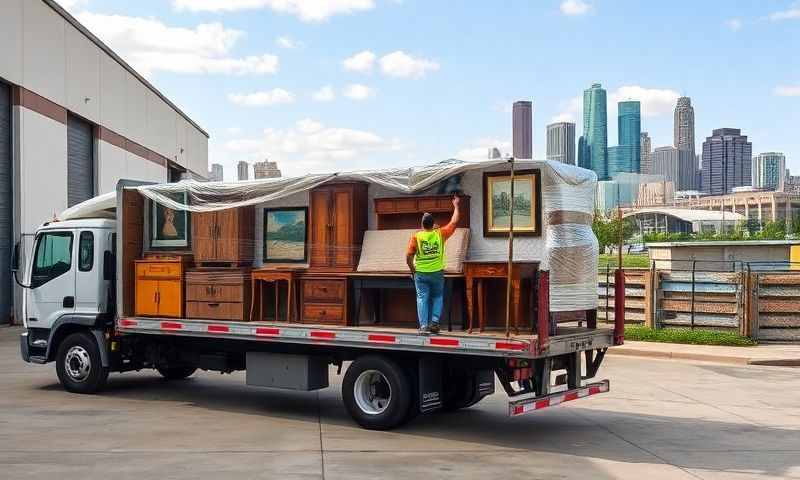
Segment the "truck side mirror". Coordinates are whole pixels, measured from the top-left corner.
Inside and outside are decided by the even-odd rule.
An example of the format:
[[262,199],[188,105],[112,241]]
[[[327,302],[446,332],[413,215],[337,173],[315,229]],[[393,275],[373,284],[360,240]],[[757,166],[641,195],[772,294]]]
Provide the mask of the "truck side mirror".
[[11,261],[11,268],[12,272],[15,272],[19,270],[19,255],[20,243],[16,241],[14,248]]
[[109,250],[104,251],[103,268],[103,279],[107,281],[115,281],[115,264],[116,262],[114,254]]

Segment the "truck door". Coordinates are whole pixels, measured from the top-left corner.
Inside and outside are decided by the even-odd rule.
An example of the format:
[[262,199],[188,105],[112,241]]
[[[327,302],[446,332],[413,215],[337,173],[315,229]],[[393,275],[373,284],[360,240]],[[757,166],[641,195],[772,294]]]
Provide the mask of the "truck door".
[[105,302],[105,284],[102,280],[102,250],[96,243],[101,243],[102,232],[98,232],[98,237],[92,230],[81,230],[78,235],[77,262],[75,289],[75,314],[81,314],[96,315],[101,312],[100,308]]
[[63,315],[74,313],[75,309],[75,269],[74,234],[70,231],[44,231],[37,236],[34,251],[30,274],[30,288],[26,294],[28,321],[28,326],[36,328],[51,328],[54,322]]

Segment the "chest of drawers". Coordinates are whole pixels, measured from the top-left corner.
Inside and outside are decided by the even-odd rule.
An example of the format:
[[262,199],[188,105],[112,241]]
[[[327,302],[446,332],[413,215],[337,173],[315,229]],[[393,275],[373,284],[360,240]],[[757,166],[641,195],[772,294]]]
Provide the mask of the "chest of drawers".
[[186,274],[186,317],[193,318],[236,321],[245,321],[249,319],[251,296],[251,286],[250,269],[242,268],[205,268],[189,270]]

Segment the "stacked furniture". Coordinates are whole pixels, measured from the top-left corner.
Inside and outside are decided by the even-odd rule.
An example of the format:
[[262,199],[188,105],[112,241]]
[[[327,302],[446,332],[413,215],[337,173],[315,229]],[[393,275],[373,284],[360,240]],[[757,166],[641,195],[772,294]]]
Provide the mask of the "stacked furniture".
[[184,275],[191,260],[191,256],[179,254],[174,255],[150,254],[143,259],[135,261],[135,280],[136,284],[134,312],[138,316],[151,316],[180,318],[184,316]]
[[199,318],[242,321],[249,318],[251,306],[251,281],[249,268],[203,268],[189,270],[186,275],[186,315],[191,318]]

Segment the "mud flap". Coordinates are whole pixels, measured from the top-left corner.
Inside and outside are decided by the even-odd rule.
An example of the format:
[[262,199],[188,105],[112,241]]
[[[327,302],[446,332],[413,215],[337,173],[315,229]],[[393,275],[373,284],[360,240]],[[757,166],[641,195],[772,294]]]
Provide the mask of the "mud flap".
[[421,357],[419,361],[419,407],[421,413],[430,413],[441,409],[443,405],[444,392],[442,391],[443,385],[442,381],[443,375],[443,361],[435,357]]

